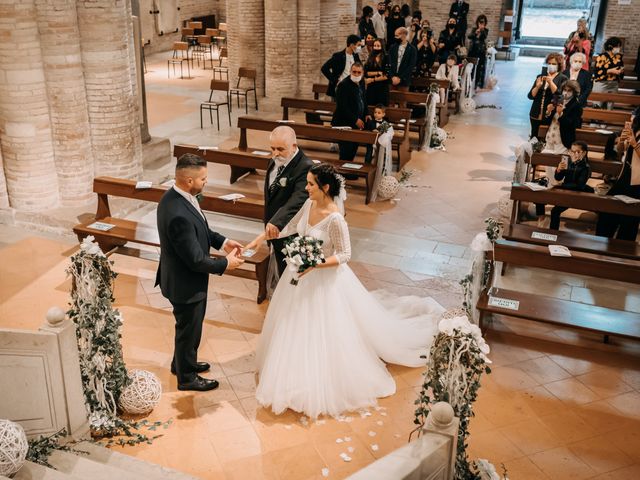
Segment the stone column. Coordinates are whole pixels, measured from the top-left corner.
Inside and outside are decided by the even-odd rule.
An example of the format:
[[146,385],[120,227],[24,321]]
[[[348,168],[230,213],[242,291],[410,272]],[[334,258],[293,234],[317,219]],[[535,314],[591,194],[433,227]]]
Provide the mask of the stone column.
[[36,20],[36,10],[34,0],[26,0],[22,2],[3,2],[0,7],[0,80],[0,147],[2,151],[8,193],[11,206],[22,211],[38,211],[52,208],[58,205],[58,189],[47,94],[40,43]]
[[4,171],[4,166],[2,158],[2,152],[0,147],[0,209],[9,208],[9,202],[8,193],[6,187],[6,181]]
[[320,71],[321,64],[325,61],[321,55],[321,43],[320,39],[321,29],[321,3],[317,0],[298,0],[298,44],[297,48],[298,52],[298,90],[300,95],[304,97],[310,96],[312,92],[312,85],[318,81],[321,74]]
[[[264,0],[226,0],[226,10],[227,26],[230,79],[233,86],[237,80],[238,67],[245,67],[257,69],[257,87],[258,95],[264,95],[265,79],[265,31]],[[288,25],[289,29],[295,29],[295,25]]]
[[265,47],[265,95],[272,99],[278,99],[283,96],[292,96],[296,95],[298,87],[298,13],[296,0],[264,0]]
[[94,167],[93,162],[84,78],[83,74],[75,0],[36,0],[37,17],[48,97],[60,199],[62,206],[72,206],[85,204],[93,200],[92,184]]
[[[338,50],[346,48],[346,38],[341,38],[338,34],[338,14],[335,7],[335,1],[331,0],[320,0],[320,58],[321,64],[328,60],[333,53]],[[326,78],[322,80],[326,83]]]
[[141,173],[142,165],[136,91],[132,81],[130,52],[128,43],[131,37],[131,29],[130,0],[77,0],[77,8],[90,126],[93,155],[95,162],[95,174],[129,178],[137,177]]
[[339,41],[343,49],[346,44],[346,38],[350,35],[356,33],[356,0],[338,0],[334,3],[334,7],[338,15],[338,30],[337,30]]
[[141,18],[140,4],[139,0],[131,0],[131,9],[133,16],[134,27],[133,32],[134,51],[139,52],[137,55],[134,53],[134,58],[136,59],[136,71],[138,80],[139,96],[140,100],[139,105],[142,117],[141,130],[141,139],[142,143],[146,143],[151,140],[151,136],[149,132],[148,123],[148,119],[146,103],[146,90],[144,74],[144,66],[142,62],[142,41]]

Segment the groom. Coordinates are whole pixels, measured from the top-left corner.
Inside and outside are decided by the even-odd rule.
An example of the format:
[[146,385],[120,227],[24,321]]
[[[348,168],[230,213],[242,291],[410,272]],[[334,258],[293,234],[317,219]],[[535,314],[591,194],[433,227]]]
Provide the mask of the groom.
[[307,181],[306,176],[313,164],[298,147],[295,131],[290,126],[280,126],[271,131],[270,142],[272,157],[267,170],[264,187],[265,209],[264,221],[266,237],[273,246],[280,276],[282,276],[286,266],[285,257],[282,251],[286,239],[277,239],[280,232],[300,209],[308,197],[305,189]]

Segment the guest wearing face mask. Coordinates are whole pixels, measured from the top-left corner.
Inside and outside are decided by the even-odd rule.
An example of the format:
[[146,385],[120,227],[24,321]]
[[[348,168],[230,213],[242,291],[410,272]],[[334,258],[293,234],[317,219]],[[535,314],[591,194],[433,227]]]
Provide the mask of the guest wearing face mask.
[[572,55],[568,65],[571,66],[562,73],[570,80],[577,81],[580,87],[580,94],[578,98],[578,102],[583,109],[587,104],[588,97],[591,92],[593,85],[591,72],[583,68],[585,62],[587,57],[584,53],[577,52]]
[[545,114],[549,105],[552,101],[556,92],[561,93],[561,89],[567,78],[564,74],[560,73],[560,67],[563,62],[563,56],[558,53],[552,53],[547,56],[546,61],[546,67],[541,75],[538,75],[531,89],[528,94],[528,98],[533,101],[530,111],[531,137],[538,138],[538,131],[541,124],[546,121]]
[[389,51],[392,45],[398,42],[395,33],[398,28],[405,26],[405,21],[401,14],[401,9],[399,5],[395,5],[391,8],[391,12],[387,20],[387,46]]
[[546,137],[545,153],[563,154],[567,152],[576,138],[576,129],[580,127],[582,122],[582,108],[578,102],[578,98],[580,94],[580,86],[575,80],[567,80],[562,87],[562,97],[556,96],[548,106],[545,113],[547,120],[550,124]]
[[416,10],[412,18],[411,24],[407,27],[409,31],[409,42],[415,46],[417,44],[421,31],[421,18],[415,14],[420,12]]
[[[446,28],[441,31],[438,41],[438,59],[440,64],[444,64],[449,55],[454,54],[458,57],[457,49],[463,45],[463,41],[456,29],[456,18],[449,18]],[[455,63],[459,63],[459,58],[457,58]]]
[[408,42],[408,30],[404,27],[400,27],[395,30],[395,37],[398,43],[394,44],[389,51],[389,73],[391,77],[391,83],[393,88],[397,90],[408,91],[416,64],[417,58],[417,51],[415,47]]
[[367,34],[365,38],[364,46],[360,49],[359,56],[361,63],[366,64],[372,53],[374,44],[376,37],[371,34]]
[[457,32],[463,40],[467,29],[467,17],[469,10],[469,4],[461,0],[458,0],[453,2],[450,8],[449,17],[455,19],[457,23]]
[[[587,61],[583,68],[589,70],[590,66],[591,58],[593,51],[594,40],[593,36],[589,31],[587,25],[587,21],[584,17],[577,20],[577,29],[570,34],[567,38],[565,42],[565,51],[572,41],[573,43],[577,38],[581,39],[585,39],[589,41],[589,45],[587,46],[589,53],[584,52],[587,56]],[[567,60],[568,62],[568,57],[571,55],[568,55]]]
[[368,34],[375,36],[376,34],[372,19],[374,13],[372,6],[365,6],[362,10],[362,16],[359,21],[358,28],[359,34],[362,39],[365,39]]
[[[354,63],[351,67],[350,75],[342,80],[338,85],[336,89],[336,106],[331,123],[332,126],[347,126],[353,129],[363,130],[365,124],[366,110],[366,104],[363,77],[363,66],[359,63]],[[355,158],[358,147],[358,143],[348,142],[339,142],[340,160],[351,161]]]
[[[577,191],[593,192],[593,188],[587,185],[591,172],[588,160],[588,145],[582,141],[576,141],[572,143],[568,152],[569,161],[563,159],[559,164],[554,174],[555,181],[562,182],[553,188]],[[551,211],[551,216],[549,228],[553,230],[558,230],[560,225],[560,219],[562,212],[566,211],[568,207],[554,206]],[[538,227],[543,228],[545,219],[545,204],[536,204],[536,213],[538,217]]]
[[387,36],[387,22],[388,12],[386,7],[385,2],[378,2],[376,12],[373,14],[372,21],[377,38],[385,40]]
[[327,95],[334,97],[337,84],[342,80],[350,75],[351,66],[355,63],[360,63],[360,59],[358,55],[361,49],[361,40],[359,36],[355,35],[349,35],[346,41],[347,45],[345,49],[335,53],[332,56],[321,68],[323,75],[328,79],[329,83],[327,91]]
[[[592,53],[591,49],[592,43],[587,37],[587,32],[584,30],[577,30],[571,40],[565,45],[564,51],[566,64],[568,64],[572,55],[575,53],[583,53],[587,59],[591,58]],[[589,63],[585,62],[582,67],[589,71]]]
[[389,91],[389,64],[381,40],[375,40],[373,44],[373,49],[368,61],[364,67],[364,71],[366,90],[366,97],[367,105],[376,105],[380,104],[386,106],[388,105]]
[[416,68],[414,72],[414,77],[428,78],[431,74],[431,69],[436,59],[437,47],[435,39],[431,30],[427,30],[423,28],[420,34],[421,37],[416,46],[417,50],[417,61]]
[[486,27],[487,23],[487,18],[483,13],[476,18],[476,26],[475,28],[468,37],[471,41],[471,44],[469,52],[469,57],[478,58],[478,63],[476,69],[476,87],[480,88],[484,88],[484,82],[486,62],[486,54],[487,50],[486,41],[489,31]]
[[[604,43],[604,52],[597,56],[595,60],[594,83],[593,88],[593,92],[618,93],[619,81],[624,77],[624,66],[621,51],[622,41],[616,37],[611,37]],[[612,108],[612,102],[606,102],[608,110]]]

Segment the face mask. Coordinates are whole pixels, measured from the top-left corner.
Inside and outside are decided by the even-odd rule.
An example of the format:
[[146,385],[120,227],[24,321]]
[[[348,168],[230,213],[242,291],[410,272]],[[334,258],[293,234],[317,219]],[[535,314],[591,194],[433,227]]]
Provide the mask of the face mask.
[[351,80],[355,83],[360,83],[360,82],[362,79],[362,75],[357,76],[355,75],[350,75]]
[[573,92],[571,91],[563,91],[563,95],[562,93],[564,99],[567,100],[571,99],[573,96]]
[[575,70],[580,70],[582,67],[582,63],[580,62],[573,62],[572,65],[572,69]]
[[374,46],[373,51],[376,52],[380,52],[383,50],[380,48],[375,48]]
[[385,15],[384,14],[386,10],[387,9],[382,8],[384,9],[378,9],[378,13],[381,15]]
[[455,28],[455,24],[448,24],[448,28],[451,29]]
[[556,73],[558,69],[558,66],[553,64],[549,65],[548,66],[548,73]]
[[613,48],[612,52],[613,52],[614,55],[616,55],[620,53],[620,48]]
[[359,54],[361,52],[362,48],[361,46],[357,46],[354,51],[354,53]]

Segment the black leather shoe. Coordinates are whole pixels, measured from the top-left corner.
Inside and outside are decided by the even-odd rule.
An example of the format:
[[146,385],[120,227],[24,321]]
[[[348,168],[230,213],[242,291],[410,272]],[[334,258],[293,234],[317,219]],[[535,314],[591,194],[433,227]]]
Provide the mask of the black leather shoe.
[[198,376],[192,381],[185,383],[178,383],[178,390],[185,391],[209,391],[218,388],[219,384],[218,380],[208,379]]
[[[207,371],[210,370],[210,364],[206,362],[197,362],[196,366],[195,373],[202,373]],[[171,368],[171,372],[174,376],[176,373],[174,366],[172,366]]]

